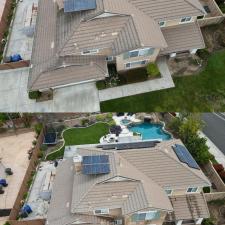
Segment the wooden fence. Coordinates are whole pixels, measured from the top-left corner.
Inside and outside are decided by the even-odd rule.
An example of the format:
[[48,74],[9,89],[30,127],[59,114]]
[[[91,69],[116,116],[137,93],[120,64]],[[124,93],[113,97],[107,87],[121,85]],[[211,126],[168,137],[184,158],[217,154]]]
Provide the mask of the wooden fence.
[[216,200],[225,199],[225,192],[215,192],[213,193],[205,193],[204,195],[207,202],[209,202],[213,200]]
[[21,221],[17,220],[17,218],[21,209],[22,204],[21,204],[24,197],[24,194],[27,193],[29,188],[27,184],[32,174],[32,172],[36,170],[36,167],[38,163],[38,157],[40,150],[40,148],[43,142],[44,138],[44,129],[43,129],[37,140],[37,143],[33,151],[32,157],[31,157],[29,165],[26,172],[21,186],[15,202],[9,216],[9,221],[11,225],[42,225],[44,224],[44,220],[32,220],[32,224],[31,221]]
[[12,0],[7,0],[3,8],[2,17],[0,14],[0,42],[3,39],[4,33],[8,25],[8,20],[7,18],[9,14],[10,13]]
[[26,67],[29,67],[30,65],[30,60],[21,60],[23,61],[13,62],[0,64],[0,70],[4,70],[15,69]]

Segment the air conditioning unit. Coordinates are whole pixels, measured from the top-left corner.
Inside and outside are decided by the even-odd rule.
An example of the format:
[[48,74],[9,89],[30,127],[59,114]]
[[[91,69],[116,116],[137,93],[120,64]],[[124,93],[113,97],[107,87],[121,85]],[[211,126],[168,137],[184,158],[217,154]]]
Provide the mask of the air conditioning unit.
[[117,219],[119,220],[115,220],[114,223],[116,225],[122,225],[123,224],[123,220],[121,219]]

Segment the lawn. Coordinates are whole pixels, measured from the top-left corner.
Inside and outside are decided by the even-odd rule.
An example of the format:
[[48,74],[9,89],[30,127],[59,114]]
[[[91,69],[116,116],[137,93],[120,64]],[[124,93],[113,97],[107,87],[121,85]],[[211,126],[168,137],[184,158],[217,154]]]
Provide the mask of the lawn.
[[53,160],[57,158],[62,158],[64,153],[64,147],[69,145],[73,145],[92,144],[99,143],[100,138],[105,135],[109,133],[109,125],[105,123],[98,123],[86,128],[74,128],[66,130],[63,133],[63,137],[65,141],[65,145],[58,151],[52,153],[48,155],[46,159],[49,160]]
[[162,90],[124,98],[107,101],[101,103],[101,111],[104,112],[113,111],[111,112],[120,111],[129,111],[134,112],[147,111],[152,112],[175,111],[177,112],[182,111],[195,112],[218,111],[225,111],[225,51],[221,51],[213,54],[209,57],[208,63],[205,69],[201,73],[190,76],[173,78],[176,86],[176,87],[172,89]]

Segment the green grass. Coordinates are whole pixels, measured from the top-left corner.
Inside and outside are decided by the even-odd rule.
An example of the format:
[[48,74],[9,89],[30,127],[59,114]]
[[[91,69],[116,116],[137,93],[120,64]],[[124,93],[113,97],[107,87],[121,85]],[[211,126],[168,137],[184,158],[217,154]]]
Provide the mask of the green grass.
[[160,91],[152,92],[134,96],[102,102],[101,105],[101,111],[105,112],[112,111],[112,112],[119,111],[130,111],[134,112],[147,111],[159,112],[168,111],[183,111],[194,112],[221,111],[225,111],[225,51],[221,51],[213,54],[209,58],[208,64],[202,73],[191,76],[173,78],[176,86],[174,89],[169,89]]
[[99,143],[100,138],[105,135],[109,133],[109,125],[105,123],[98,123],[86,128],[74,128],[66,130],[63,134],[63,137],[65,141],[65,145],[61,147],[61,149],[48,155],[46,159],[49,160],[54,160],[58,158],[62,158],[64,153],[64,150],[65,146],[72,145],[92,144]]

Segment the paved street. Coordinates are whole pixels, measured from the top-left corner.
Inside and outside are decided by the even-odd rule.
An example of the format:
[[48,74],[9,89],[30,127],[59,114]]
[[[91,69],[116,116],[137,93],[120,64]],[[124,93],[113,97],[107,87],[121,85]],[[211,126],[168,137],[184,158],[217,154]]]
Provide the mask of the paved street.
[[202,118],[206,124],[206,125],[203,131],[204,133],[223,153],[225,156],[225,113],[204,113],[203,115],[202,113]]

